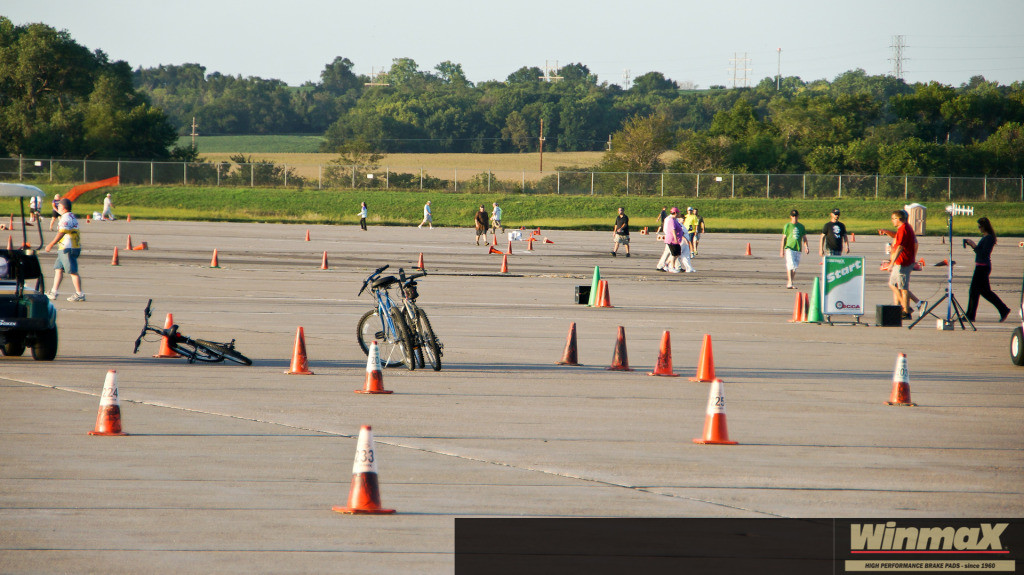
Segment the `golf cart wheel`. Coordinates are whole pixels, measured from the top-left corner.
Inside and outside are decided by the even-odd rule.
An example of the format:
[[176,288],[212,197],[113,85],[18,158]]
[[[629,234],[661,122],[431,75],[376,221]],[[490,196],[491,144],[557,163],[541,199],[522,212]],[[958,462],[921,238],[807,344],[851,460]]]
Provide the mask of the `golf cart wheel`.
[[20,340],[18,341],[9,341],[3,345],[0,349],[5,356],[10,356],[14,357],[21,356],[24,354],[26,348],[24,340]]
[[1012,334],[1010,342],[1010,353],[1013,364],[1019,366],[1024,366],[1024,328],[1020,327],[1016,327]]
[[57,354],[58,342],[58,332],[56,327],[39,333],[32,348],[32,356],[34,360],[41,361],[50,361],[54,360]]

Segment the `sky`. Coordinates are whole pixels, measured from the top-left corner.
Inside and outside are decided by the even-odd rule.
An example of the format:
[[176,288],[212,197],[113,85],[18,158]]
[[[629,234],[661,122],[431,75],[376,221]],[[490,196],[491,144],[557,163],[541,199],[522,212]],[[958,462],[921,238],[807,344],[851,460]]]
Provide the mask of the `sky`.
[[168,64],[200,63],[210,73],[278,79],[292,86],[318,81],[323,68],[340,55],[354,62],[354,73],[366,75],[388,69],[395,58],[411,58],[424,72],[447,60],[461,65],[470,82],[502,80],[523,66],[583,64],[603,82],[628,87],[634,78],[654,70],[677,82],[699,88],[724,85],[755,85],[765,77],[798,76],[805,81],[833,78],[858,67],[871,75],[893,73],[896,38],[902,36],[902,77],[909,83],[935,81],[956,87],[979,75],[1005,85],[1024,80],[1024,0],[861,0],[857,2],[719,0],[704,2],[677,0],[614,2],[606,0],[520,0],[516,2],[453,0],[375,0],[204,1],[94,0],[0,0],[0,13],[18,25],[39,22],[68,32],[78,43],[138,69]]

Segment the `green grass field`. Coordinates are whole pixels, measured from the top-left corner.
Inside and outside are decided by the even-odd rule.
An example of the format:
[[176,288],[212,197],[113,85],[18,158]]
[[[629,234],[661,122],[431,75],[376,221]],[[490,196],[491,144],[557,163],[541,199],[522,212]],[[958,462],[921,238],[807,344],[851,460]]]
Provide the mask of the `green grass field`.
[[[504,211],[504,223],[509,227],[590,230],[612,229],[617,207],[624,206],[634,229],[657,226],[656,218],[665,202],[663,198],[590,196],[466,194],[372,190],[362,191],[319,191],[232,188],[199,188],[127,186],[97,190],[81,196],[74,207],[80,216],[100,210],[104,193],[113,191],[117,215],[143,219],[313,223],[350,225],[357,223],[360,201],[367,201],[371,225],[415,225],[421,221],[423,203],[431,199],[436,226],[471,227],[473,215],[482,203],[490,213],[491,203],[498,200]],[[833,206],[841,208],[848,230],[860,234],[875,234],[879,228],[890,228],[889,212],[902,206],[904,201],[849,199],[797,200],[745,199],[689,200],[675,200],[681,209],[693,204],[700,209],[709,231],[769,233],[780,232],[792,208],[800,210],[802,222],[812,231],[821,228]],[[1024,236],[1024,205],[1017,203],[974,203],[975,217],[957,217],[954,222],[956,235],[977,236],[976,217],[989,217],[999,235]],[[923,202],[928,210],[927,235],[940,235],[946,232],[945,203]],[[0,214],[16,212],[16,200],[0,199]],[[67,186],[40,186],[49,194],[67,192]]]

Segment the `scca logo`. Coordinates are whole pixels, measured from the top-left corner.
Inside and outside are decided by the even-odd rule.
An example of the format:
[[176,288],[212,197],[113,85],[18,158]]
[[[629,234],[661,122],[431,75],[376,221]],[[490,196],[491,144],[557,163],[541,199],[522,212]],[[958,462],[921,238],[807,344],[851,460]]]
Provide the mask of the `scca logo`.
[[837,301],[834,305],[836,310],[853,309],[860,309],[860,304],[847,304],[842,301]]
[[828,273],[826,276],[826,281],[831,283],[857,270],[861,269],[862,264],[859,260],[850,265]]

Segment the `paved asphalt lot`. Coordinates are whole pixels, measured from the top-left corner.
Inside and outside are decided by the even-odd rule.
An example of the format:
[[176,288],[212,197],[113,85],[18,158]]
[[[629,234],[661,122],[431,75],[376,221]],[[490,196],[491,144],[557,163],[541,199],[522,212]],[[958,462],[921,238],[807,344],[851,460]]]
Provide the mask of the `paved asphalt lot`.
[[[497,274],[502,259],[473,244],[472,230],[198,223],[122,221],[84,224],[82,270],[88,302],[69,303],[70,281],[59,299],[60,352],[53,363],[0,357],[0,573],[398,573],[451,573],[455,517],[995,517],[1024,515],[1024,369],[1011,365],[1007,348],[1013,322],[998,324],[995,309],[983,301],[977,331],[939,331],[932,320],[907,328],[789,324],[795,291],[785,289],[777,235],[706,235],[692,275],[654,272],[661,246],[650,236],[633,235],[633,257],[610,257],[610,232],[544,232],[554,244],[515,244],[508,275]],[[421,302],[445,344],[444,371],[387,369],[383,381],[394,395],[354,395],[363,384],[365,360],[355,341],[355,324],[371,300],[355,296],[363,277],[382,262],[411,269],[422,251],[430,276],[421,281]],[[216,340],[233,338],[256,365],[196,365],[151,358],[159,344],[146,342],[138,356],[130,354],[147,298],[154,298],[155,324],[171,312],[184,333]],[[393,516],[342,516],[330,509],[347,501],[356,436],[362,423],[374,427],[383,504],[399,511]],[[703,425],[709,385],[687,381],[695,373],[704,334],[712,336],[715,371],[724,381],[731,446],[695,446]],[[892,300],[878,265],[885,257],[882,237],[861,233],[852,248],[868,262],[865,324],[874,324],[874,306]],[[90,437],[106,371],[117,369],[125,437]],[[1024,262],[1017,238],[1003,238],[995,252],[994,289],[1016,307]],[[947,246],[928,236],[920,247],[927,269],[913,275],[912,289],[932,301],[944,291]],[[573,286],[589,283],[596,264],[609,284],[613,310],[574,305]],[[896,356],[907,356],[914,407],[887,407]],[[297,326],[303,326],[312,376],[286,376]],[[670,330],[676,378],[650,377],[663,330]],[[577,322],[581,367],[558,367],[570,322]],[[630,372],[608,371],[618,326],[625,327]],[[150,249],[120,254],[120,267],[109,265],[114,246],[124,247],[127,234]],[[958,264],[954,291],[965,306],[971,266]],[[818,258],[807,256],[797,278],[802,291],[809,291]],[[957,246],[954,258],[970,265],[970,254]],[[216,247],[221,269],[207,267]],[[331,270],[319,269],[326,250]]]

